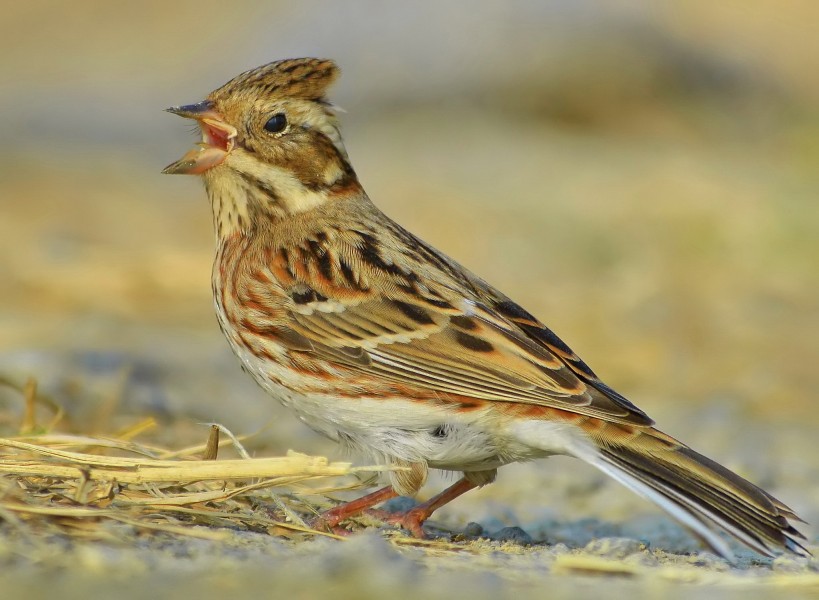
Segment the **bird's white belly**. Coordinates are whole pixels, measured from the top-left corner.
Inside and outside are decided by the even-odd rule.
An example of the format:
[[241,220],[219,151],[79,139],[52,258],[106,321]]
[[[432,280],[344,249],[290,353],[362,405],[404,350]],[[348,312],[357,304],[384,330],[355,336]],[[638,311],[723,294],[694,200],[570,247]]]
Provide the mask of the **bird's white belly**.
[[298,418],[314,430],[351,449],[362,452],[388,464],[396,459],[412,463],[423,462],[434,468],[454,470],[481,470],[495,468],[510,461],[500,459],[497,439],[482,427],[474,416],[467,418],[442,408],[402,399],[340,398],[327,394],[300,394],[265,379],[256,379],[264,388],[296,414]]

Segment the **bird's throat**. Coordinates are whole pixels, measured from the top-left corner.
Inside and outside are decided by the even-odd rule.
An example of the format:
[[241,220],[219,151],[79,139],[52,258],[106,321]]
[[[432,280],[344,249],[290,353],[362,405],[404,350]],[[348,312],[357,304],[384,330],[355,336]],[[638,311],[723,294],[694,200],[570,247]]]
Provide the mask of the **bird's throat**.
[[251,213],[251,198],[247,186],[238,175],[223,167],[218,167],[204,173],[203,178],[208,196],[211,203],[215,233],[218,239],[224,239],[239,233],[249,232],[253,222],[253,217]]
[[212,207],[216,234],[220,238],[226,238],[238,233],[245,234],[261,222],[279,221],[316,209],[340,196],[361,191],[354,177],[350,180],[343,180],[341,171],[334,175],[336,180],[320,185],[304,182],[293,172],[279,167],[267,166],[263,169],[237,169],[222,165],[203,173],[204,181]]

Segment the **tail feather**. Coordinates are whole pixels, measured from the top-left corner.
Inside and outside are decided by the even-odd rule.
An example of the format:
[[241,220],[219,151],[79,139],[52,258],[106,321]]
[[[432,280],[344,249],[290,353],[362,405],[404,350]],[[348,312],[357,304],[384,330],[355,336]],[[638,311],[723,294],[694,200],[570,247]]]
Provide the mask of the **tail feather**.
[[732,560],[733,556],[728,544],[715,531],[714,524],[762,555],[773,556],[775,549],[782,549],[801,556],[810,556],[808,550],[799,542],[806,538],[789,523],[789,519],[801,521],[790,508],[763,490],[719,464],[656,430],[650,429],[628,444],[614,444],[609,440],[599,442],[599,452],[593,456],[582,456],[591,464],[642,496],[658,504],[690,529],[717,553]]

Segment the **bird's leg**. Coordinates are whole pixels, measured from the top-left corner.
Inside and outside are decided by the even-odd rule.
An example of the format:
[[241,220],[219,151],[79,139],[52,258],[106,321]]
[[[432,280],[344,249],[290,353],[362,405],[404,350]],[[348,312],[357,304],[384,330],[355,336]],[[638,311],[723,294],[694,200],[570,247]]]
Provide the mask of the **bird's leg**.
[[359,514],[376,505],[397,496],[397,494],[391,486],[387,486],[357,499],[341,504],[320,514],[310,525],[315,529],[326,529],[335,530],[335,527],[342,521],[352,516]]
[[462,479],[429,500],[403,513],[387,514],[382,517],[380,510],[378,516],[388,523],[399,526],[408,531],[415,537],[421,539],[426,537],[421,525],[429,518],[434,511],[477,486],[466,478]]

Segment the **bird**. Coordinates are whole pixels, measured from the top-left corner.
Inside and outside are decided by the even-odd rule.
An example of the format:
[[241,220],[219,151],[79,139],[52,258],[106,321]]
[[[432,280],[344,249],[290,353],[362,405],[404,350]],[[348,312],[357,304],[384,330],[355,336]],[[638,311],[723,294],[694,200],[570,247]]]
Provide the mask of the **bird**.
[[386,487],[318,514],[313,526],[334,531],[345,520],[398,495],[413,496],[425,483],[430,469],[461,473],[462,477],[440,494],[401,513],[377,513],[418,537],[426,536],[422,525],[435,510],[468,491],[494,482],[499,466],[557,455],[569,455],[591,465],[670,514],[714,552],[731,560],[735,556],[722,531],[765,557],[781,552],[810,556],[793,521],[803,522],[792,509],[762,489],[655,427],[647,413],[609,386],[552,330],[506,295],[384,214],[367,196],[353,168],[341,134],[338,109],[326,95],[341,71],[332,59],[298,58],[279,60],[239,74],[197,103],[172,107],[167,112],[195,121],[201,130],[201,142],[162,173],[201,175],[212,209],[216,241],[212,288],[218,324],[244,369],[266,391],[317,432],[388,467]]

